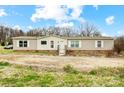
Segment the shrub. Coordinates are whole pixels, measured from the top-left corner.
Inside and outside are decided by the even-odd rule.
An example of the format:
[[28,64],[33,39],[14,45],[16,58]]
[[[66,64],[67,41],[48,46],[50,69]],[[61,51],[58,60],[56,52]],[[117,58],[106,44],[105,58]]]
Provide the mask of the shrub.
[[98,74],[97,73],[97,71],[95,70],[93,70],[89,72],[89,74],[94,75]]
[[122,73],[118,76],[121,78],[124,78],[124,73]]
[[72,67],[74,66],[72,66],[68,64],[69,65],[64,66],[63,69],[66,73],[71,73],[76,74],[80,71],[77,71],[77,70]]
[[5,46],[5,42],[1,42],[1,46]]
[[121,51],[124,51],[124,36],[119,36],[121,37],[117,37],[115,40],[114,45],[114,51],[118,53],[119,55]]
[[11,64],[7,62],[2,62],[4,61],[0,62],[0,66],[9,66]]

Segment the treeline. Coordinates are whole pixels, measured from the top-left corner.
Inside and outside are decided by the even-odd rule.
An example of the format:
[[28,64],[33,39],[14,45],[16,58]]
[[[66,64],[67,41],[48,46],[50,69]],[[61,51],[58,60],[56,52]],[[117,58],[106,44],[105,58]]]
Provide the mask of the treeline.
[[8,43],[12,43],[12,37],[19,36],[24,36],[25,34],[25,32],[21,30],[10,28],[12,27],[0,26],[0,44],[4,46],[7,42],[8,45]]
[[124,55],[124,35],[120,36],[119,36],[115,38],[114,45],[114,51],[115,51],[119,54],[120,54]]
[[69,27],[56,27],[40,28],[32,29],[28,31],[24,31],[19,29],[14,29],[10,27],[2,26],[0,26],[0,44],[4,46],[5,45],[12,44],[12,37],[23,36],[44,36],[48,35],[46,36],[51,35],[66,36],[101,36],[101,34],[96,26],[92,24],[86,23],[87,24],[82,24],[75,28]]

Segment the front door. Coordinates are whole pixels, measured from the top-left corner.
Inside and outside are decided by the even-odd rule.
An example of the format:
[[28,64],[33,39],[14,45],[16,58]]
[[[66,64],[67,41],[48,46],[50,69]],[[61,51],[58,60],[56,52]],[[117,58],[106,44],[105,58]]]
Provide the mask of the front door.
[[65,45],[63,41],[60,41],[59,44],[59,55],[65,55],[66,54],[66,50]]

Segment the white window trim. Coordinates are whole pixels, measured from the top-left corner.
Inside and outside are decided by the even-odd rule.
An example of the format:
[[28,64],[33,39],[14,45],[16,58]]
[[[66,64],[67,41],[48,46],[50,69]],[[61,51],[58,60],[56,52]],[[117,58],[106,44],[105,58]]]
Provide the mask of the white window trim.
[[68,46],[70,49],[71,45],[71,41],[68,41]]
[[40,44],[43,45],[47,45],[47,41],[45,40],[41,40],[41,42],[43,41],[46,41],[46,44],[42,44],[42,43]]
[[[17,43],[17,47],[19,47],[20,49],[19,42],[20,41],[24,41],[22,42],[27,41],[27,47],[31,47],[30,46],[29,40],[18,40]],[[25,48],[26,48],[26,47],[25,46]]]
[[15,41],[17,42],[17,47],[19,47],[19,40]]
[[[51,42],[53,41],[50,41],[50,47],[51,49],[54,49],[55,47],[55,42],[54,40],[52,45]],[[51,47],[52,46],[53,44],[53,47]]]
[[104,41],[102,39],[101,44],[102,49],[104,46]]
[[30,43],[28,39],[27,42],[27,47],[30,47]]
[[97,48],[97,39],[95,42],[95,48]]
[[[68,41],[68,47],[71,48],[81,48],[81,40],[72,40]],[[79,47],[71,47],[71,42],[73,41],[78,41],[79,43]]]
[[83,47],[82,46],[82,43],[80,39],[79,44],[79,48]]
[[[95,48],[103,48],[104,46],[104,41],[102,40],[96,40],[95,43]],[[97,45],[98,41],[101,41],[101,47],[98,47]]]

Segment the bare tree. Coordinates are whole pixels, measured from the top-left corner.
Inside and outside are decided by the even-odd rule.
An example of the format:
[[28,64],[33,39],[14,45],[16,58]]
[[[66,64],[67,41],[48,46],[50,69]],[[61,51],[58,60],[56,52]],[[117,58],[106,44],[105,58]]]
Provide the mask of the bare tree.
[[120,36],[116,38],[114,44],[114,49],[119,55],[121,51],[124,51],[124,36]]
[[87,37],[94,36],[101,36],[101,34],[98,29],[94,24],[91,24],[87,22],[88,23],[80,24],[79,27],[80,35],[83,36],[89,36]]
[[23,36],[25,33],[21,30],[16,29],[12,29],[11,27],[1,25],[0,28],[0,44],[4,45],[10,42],[12,43],[12,37],[17,36]]

